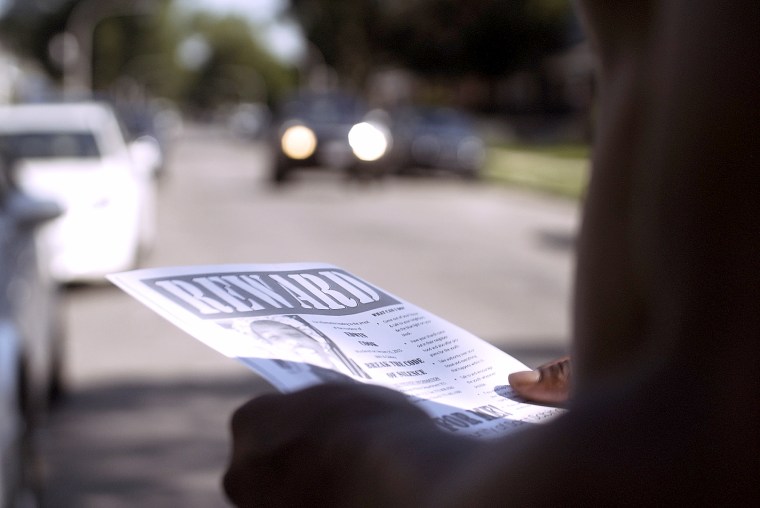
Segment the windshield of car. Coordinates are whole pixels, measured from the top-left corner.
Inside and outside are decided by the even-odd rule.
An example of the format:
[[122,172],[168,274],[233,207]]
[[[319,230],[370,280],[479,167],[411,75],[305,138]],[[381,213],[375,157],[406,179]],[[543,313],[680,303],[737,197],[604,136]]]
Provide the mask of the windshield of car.
[[362,109],[358,101],[350,97],[341,95],[315,95],[301,97],[287,104],[285,108],[286,116],[300,118],[307,121],[326,123],[351,123],[355,122],[360,118]]
[[34,132],[27,133],[0,134],[0,144],[8,153],[12,153],[15,158],[95,158],[101,156],[94,135],[89,132]]
[[470,133],[475,129],[466,116],[451,109],[421,109],[412,113],[407,120],[410,125],[418,129],[432,130],[440,132],[457,133]]

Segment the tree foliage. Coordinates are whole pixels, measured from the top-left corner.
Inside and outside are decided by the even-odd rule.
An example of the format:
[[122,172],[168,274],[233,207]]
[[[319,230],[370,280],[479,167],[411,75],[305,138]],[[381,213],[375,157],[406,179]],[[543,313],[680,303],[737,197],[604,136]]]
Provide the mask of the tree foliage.
[[[191,17],[180,14],[171,0],[145,0],[153,8],[141,14],[124,12],[97,20],[88,35],[92,38],[92,82],[95,93],[108,93],[128,84],[149,95],[166,97],[181,103],[188,101],[197,107],[213,107],[226,101],[264,100],[276,95],[293,80],[292,72],[263,49],[248,22],[235,16],[219,17],[201,13]],[[66,30],[71,15],[78,6],[86,8],[107,6],[109,0],[16,0],[0,22],[4,43],[15,52],[39,63],[54,80],[62,80],[62,66],[50,53],[51,42]],[[199,68],[188,68],[177,58],[178,48],[190,36],[205,40],[210,48],[208,60]],[[115,0],[129,7],[130,0]]]
[[217,17],[206,14],[197,14],[184,25],[183,32],[187,36],[199,37],[207,44],[210,51],[208,58],[195,69],[181,69],[187,78],[182,92],[184,99],[202,108],[214,107],[226,102],[244,102],[248,101],[261,102],[276,100],[279,95],[292,86],[295,76],[295,71],[284,66],[263,50],[251,35],[251,28],[245,20],[235,16]]
[[322,53],[326,62],[336,68],[340,74],[351,75],[374,64],[397,64],[426,76],[450,76],[473,75],[490,78],[506,75],[516,70],[535,66],[543,57],[565,44],[570,8],[569,2],[562,0],[292,0],[293,11],[302,24],[307,37]]
[[[463,76],[484,81],[495,81],[515,71],[536,67],[545,56],[563,45],[570,11],[569,0],[290,0],[291,10],[309,41],[308,64],[325,64],[335,69],[344,83],[360,87],[376,68],[383,66],[403,67],[420,76],[440,81],[453,80]],[[99,22],[93,32],[93,83],[97,89],[105,90],[130,77],[151,93],[210,106],[229,100],[255,100],[274,97],[295,80],[294,74],[266,53],[255,39],[250,24],[239,18],[200,14],[190,18],[179,15],[171,0],[145,0],[157,7],[150,15],[110,17]],[[42,63],[51,76],[60,77],[61,69],[49,55],[50,41],[64,30],[69,16],[75,6],[87,2],[99,5],[118,0],[16,0],[1,22],[0,30],[10,46]],[[189,37],[199,37],[206,41],[211,49],[209,57],[200,68],[190,69],[178,62],[177,50]],[[263,94],[257,80],[266,82],[267,93]]]
[[292,11],[299,22],[309,43],[308,58],[312,64],[325,64],[335,69],[345,81],[360,83],[377,61],[374,57],[377,52],[377,42],[383,27],[384,10],[381,1],[373,0],[291,0]]

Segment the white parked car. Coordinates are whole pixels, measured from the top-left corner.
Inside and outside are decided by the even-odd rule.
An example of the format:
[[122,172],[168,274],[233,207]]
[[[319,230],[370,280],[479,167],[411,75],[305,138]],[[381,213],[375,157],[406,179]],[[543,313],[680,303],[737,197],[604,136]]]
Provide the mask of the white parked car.
[[15,160],[15,178],[26,192],[37,197],[56,200],[66,212],[41,231],[51,250],[51,271],[55,279],[62,283],[103,281],[105,274],[135,267],[141,254],[153,245],[156,227],[155,206],[155,182],[149,166],[140,155],[140,146],[129,146],[113,109],[105,103],[84,102],[7,105],[0,107],[0,144]]

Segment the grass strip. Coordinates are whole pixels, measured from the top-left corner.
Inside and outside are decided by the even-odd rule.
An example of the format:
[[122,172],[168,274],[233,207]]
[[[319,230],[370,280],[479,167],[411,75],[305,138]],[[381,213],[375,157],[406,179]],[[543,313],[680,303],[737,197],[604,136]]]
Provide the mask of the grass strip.
[[583,147],[563,147],[543,147],[538,149],[493,147],[489,149],[488,159],[483,175],[490,180],[575,199],[580,199],[585,192],[589,170],[588,150]]

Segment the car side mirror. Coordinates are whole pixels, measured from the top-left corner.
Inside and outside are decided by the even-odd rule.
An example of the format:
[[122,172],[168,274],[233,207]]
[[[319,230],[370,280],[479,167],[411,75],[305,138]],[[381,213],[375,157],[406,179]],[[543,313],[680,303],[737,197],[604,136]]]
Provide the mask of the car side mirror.
[[26,228],[35,228],[60,216],[65,212],[64,208],[57,202],[50,200],[37,198],[27,195],[20,191],[17,191],[10,195],[7,203],[7,211],[9,215],[14,218],[19,227]]
[[142,136],[129,143],[129,151],[133,161],[137,169],[153,176],[156,176],[163,162],[163,158],[159,144],[157,140],[150,136]]

